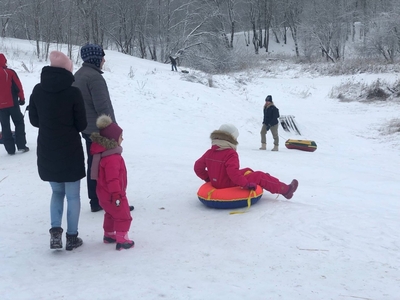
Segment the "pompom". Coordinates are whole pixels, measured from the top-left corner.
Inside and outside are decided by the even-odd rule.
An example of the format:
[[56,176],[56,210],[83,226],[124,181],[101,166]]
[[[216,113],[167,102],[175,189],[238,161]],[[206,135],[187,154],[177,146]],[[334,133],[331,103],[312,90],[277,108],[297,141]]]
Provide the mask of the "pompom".
[[109,126],[112,122],[112,120],[110,116],[104,114],[99,117],[98,117],[96,121],[96,125],[98,129],[103,129]]

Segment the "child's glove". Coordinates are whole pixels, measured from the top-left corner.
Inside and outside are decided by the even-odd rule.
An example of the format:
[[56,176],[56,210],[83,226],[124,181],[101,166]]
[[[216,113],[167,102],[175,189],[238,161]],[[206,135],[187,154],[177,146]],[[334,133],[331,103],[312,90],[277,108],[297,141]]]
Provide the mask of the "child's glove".
[[257,186],[257,184],[253,183],[247,183],[244,188],[250,190],[256,190]]
[[271,126],[272,125],[266,125],[266,131],[269,131]]
[[26,105],[25,104],[25,100],[23,99],[19,99],[19,101],[18,101],[20,106]]

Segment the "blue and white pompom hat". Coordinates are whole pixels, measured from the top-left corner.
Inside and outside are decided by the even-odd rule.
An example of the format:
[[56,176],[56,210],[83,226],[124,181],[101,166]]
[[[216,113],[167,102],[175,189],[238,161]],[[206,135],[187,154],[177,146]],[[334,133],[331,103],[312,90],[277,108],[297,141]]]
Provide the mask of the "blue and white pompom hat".
[[81,47],[81,57],[84,62],[92,64],[100,68],[101,63],[103,58],[105,54],[102,47],[98,45],[94,44],[87,44]]

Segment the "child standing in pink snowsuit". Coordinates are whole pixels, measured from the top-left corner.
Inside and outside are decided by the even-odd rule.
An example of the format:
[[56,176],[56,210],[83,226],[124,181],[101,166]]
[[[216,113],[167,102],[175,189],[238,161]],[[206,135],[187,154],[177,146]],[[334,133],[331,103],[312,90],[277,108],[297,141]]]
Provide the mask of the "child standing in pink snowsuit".
[[92,145],[90,150],[93,157],[93,161],[91,171],[91,178],[98,181],[96,191],[100,205],[105,211],[103,226],[104,231],[104,235],[103,239],[104,243],[116,243],[116,250],[128,249],[134,246],[134,241],[129,239],[128,234],[132,219],[128,200],[126,196],[127,180],[127,171],[123,157],[121,156],[122,150],[121,144],[123,140],[122,135],[122,129],[108,116],[102,115],[96,120],[96,125],[99,129],[99,132],[95,132],[91,134]]

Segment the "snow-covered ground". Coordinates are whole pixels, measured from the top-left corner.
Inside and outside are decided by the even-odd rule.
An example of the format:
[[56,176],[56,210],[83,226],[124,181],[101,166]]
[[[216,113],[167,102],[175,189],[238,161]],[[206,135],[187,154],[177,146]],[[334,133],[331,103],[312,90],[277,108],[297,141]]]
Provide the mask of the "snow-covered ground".
[[[41,181],[37,173],[35,150],[37,131],[25,116],[28,145],[32,151],[9,157],[1,145],[0,155],[0,298],[4,300],[27,299],[170,299],[176,300],[235,299],[263,300],[267,299],[348,300],[354,299],[393,300],[400,299],[400,170],[400,134],[385,135],[381,132],[393,118],[398,118],[400,103],[395,101],[366,104],[355,102],[345,103],[328,97],[332,88],[347,80],[347,76],[323,77],[286,70],[283,63],[281,70],[266,72],[259,71],[212,77],[214,87],[188,81],[188,77],[207,83],[209,77],[191,69],[189,74],[171,72],[169,65],[139,59],[111,51],[106,51],[105,77],[109,87],[118,122],[124,130],[123,154],[128,168],[128,197],[135,207],[130,235],[135,241],[135,249],[118,252],[113,245],[102,244],[102,212],[90,213],[86,190],[86,180],[82,180],[81,196],[82,204],[79,232],[84,241],[83,246],[70,252],[49,250],[49,206],[51,190],[49,184]],[[202,182],[193,172],[194,161],[210,147],[209,134],[223,123],[234,123],[240,131],[238,150],[242,166],[264,171],[288,183],[294,178],[299,180],[299,189],[290,201],[265,192],[261,200],[244,214],[229,214],[230,210],[216,210],[205,207],[198,199],[196,193]],[[16,70],[24,86],[27,101],[34,85],[39,82],[41,68],[47,64],[34,58],[34,43],[13,39],[1,39],[0,52],[5,53],[10,67]],[[294,115],[303,136],[280,131],[280,152],[259,151],[263,103],[269,93],[282,115]],[[313,153],[286,149],[284,143],[288,138],[314,140],[319,148]],[[393,83],[400,78],[395,74],[363,75],[351,76],[356,80],[371,82],[379,78]],[[272,136],[268,134],[268,149],[272,148]],[[26,72],[21,66],[23,61],[31,72]]]

